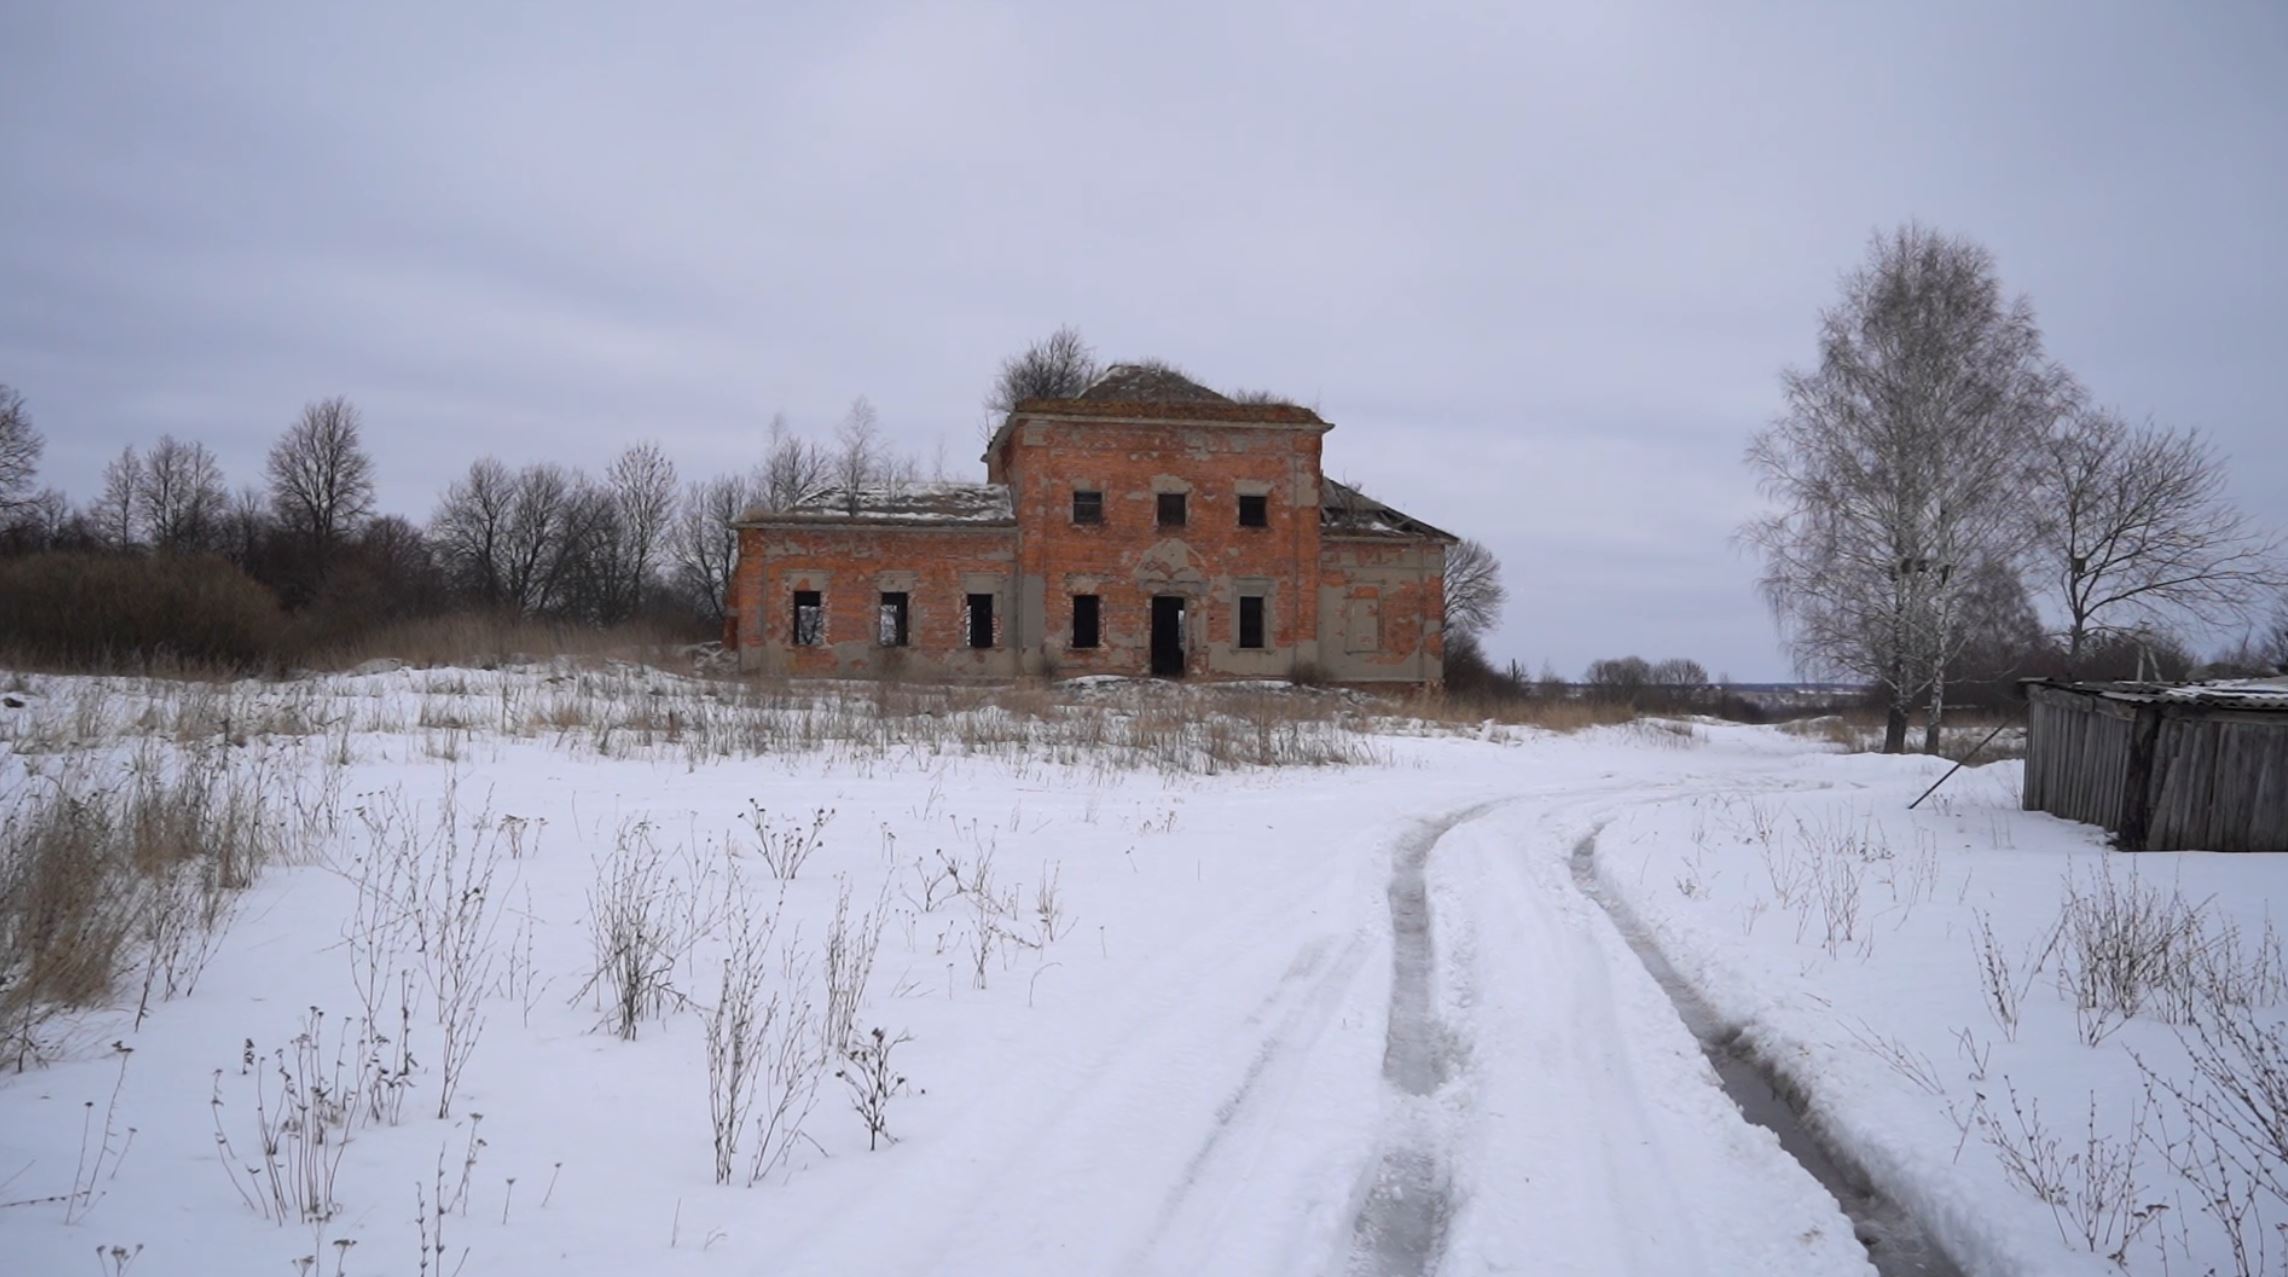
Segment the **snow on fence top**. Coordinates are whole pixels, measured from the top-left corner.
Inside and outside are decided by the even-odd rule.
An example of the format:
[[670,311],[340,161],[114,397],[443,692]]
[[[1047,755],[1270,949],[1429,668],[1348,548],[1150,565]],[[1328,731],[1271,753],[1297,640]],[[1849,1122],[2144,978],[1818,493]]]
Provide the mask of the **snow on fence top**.
[[2218,709],[2288,712],[2288,676],[2246,679],[2221,679],[2184,683],[2134,682],[2071,683],[2045,679],[2028,681],[2035,684],[2132,704],[2161,704]]

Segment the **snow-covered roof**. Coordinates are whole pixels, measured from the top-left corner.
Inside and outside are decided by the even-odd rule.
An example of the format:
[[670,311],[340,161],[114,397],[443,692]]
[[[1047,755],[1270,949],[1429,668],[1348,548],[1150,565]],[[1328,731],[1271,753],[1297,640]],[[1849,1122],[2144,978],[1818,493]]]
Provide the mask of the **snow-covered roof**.
[[2183,683],[2132,682],[2069,683],[2046,679],[2031,681],[2116,701],[2146,704],[2160,703],[2218,709],[2288,712],[2288,676],[2247,679],[2222,679]]
[[1322,531],[1329,535],[1401,538],[1429,538],[1450,541],[1459,540],[1452,535],[1405,514],[1368,496],[1360,490],[1330,479],[1325,481],[1322,503]]
[[839,486],[823,490],[785,510],[751,509],[736,521],[738,525],[768,523],[845,523],[902,525],[1002,526],[1016,523],[1008,486],[1003,484],[935,481],[863,485],[853,490]]
[[2288,676],[2256,679],[2221,679],[2169,687],[2160,694],[2166,700],[2230,706],[2241,708],[2266,708],[2288,710]]

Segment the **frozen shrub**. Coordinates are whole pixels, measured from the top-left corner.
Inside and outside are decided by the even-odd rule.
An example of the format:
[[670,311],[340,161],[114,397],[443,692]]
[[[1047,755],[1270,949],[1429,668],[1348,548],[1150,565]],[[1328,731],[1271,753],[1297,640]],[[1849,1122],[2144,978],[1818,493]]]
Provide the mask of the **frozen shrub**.
[[827,1059],[838,1058],[848,1047],[857,1013],[870,978],[887,912],[887,882],[869,914],[853,919],[851,912],[852,894],[848,878],[839,878],[836,908],[828,928],[824,953],[825,1003],[824,1028],[824,1054]]
[[682,924],[692,916],[688,885],[675,878],[651,834],[649,825],[641,822],[622,827],[612,853],[599,865],[596,883],[589,892],[589,915],[593,954],[592,972],[579,993],[596,993],[607,1025],[619,1037],[633,1041],[643,1020],[685,1000],[672,981],[676,962],[691,944]]
[[2149,1009],[2164,1011],[2166,1019],[2178,1020],[2191,1008],[2205,963],[2203,948],[2208,937],[2202,907],[2143,883],[2133,872],[2124,880],[2115,875],[2109,862],[2085,884],[2078,876],[2068,875],[2060,924],[2059,979],[2074,1007],[2081,1036],[2086,1044],[2097,1045],[2128,1020]]
[[0,647],[32,661],[78,665],[126,664],[143,668],[162,661],[250,670],[275,660],[287,625],[272,594],[221,557],[206,555],[125,556],[48,552],[0,565]]
[[773,876],[782,880],[793,880],[807,861],[818,849],[823,837],[823,831],[834,815],[833,810],[817,809],[806,824],[799,819],[782,822],[772,820],[761,803],[750,800],[748,813],[745,818],[752,832],[758,854]]
[[892,1038],[879,1026],[847,1051],[845,1065],[837,1074],[845,1083],[850,1094],[853,1108],[868,1130],[870,1151],[877,1150],[882,1142],[895,1142],[889,1131],[887,1116],[891,1099],[906,1083],[906,1078],[897,1072],[891,1059],[895,1048],[911,1039],[904,1032]]

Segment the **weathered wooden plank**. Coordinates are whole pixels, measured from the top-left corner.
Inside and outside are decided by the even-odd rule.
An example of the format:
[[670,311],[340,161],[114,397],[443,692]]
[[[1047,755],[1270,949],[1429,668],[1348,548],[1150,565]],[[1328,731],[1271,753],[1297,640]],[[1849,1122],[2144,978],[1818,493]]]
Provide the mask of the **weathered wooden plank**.
[[2288,852],[2288,715],[2254,710],[2112,699],[2040,684],[2028,686],[2029,747],[2021,805],[2114,829],[2125,846]]

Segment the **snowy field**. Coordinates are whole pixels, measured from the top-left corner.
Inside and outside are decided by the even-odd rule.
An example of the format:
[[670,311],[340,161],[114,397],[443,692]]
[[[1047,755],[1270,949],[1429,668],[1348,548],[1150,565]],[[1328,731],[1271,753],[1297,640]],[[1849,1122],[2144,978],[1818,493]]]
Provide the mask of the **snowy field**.
[[[1571,734],[1390,719],[1334,694],[1109,686],[982,693],[854,686],[769,689],[619,667],[601,670],[406,670],[226,687],[34,676],[13,679],[0,712],[12,951],[42,926],[96,955],[72,969],[10,967],[0,1002],[0,1268],[9,1273],[1855,1273],[1871,1268],[1836,1198],[1738,1110],[1632,940],[1664,954],[1740,1056],[1785,1079],[1826,1139],[1975,1273],[2187,1272],[2278,1268],[2279,1159],[2217,1119],[2189,1130],[2209,1056],[2267,1049],[2282,981],[2265,905],[2288,881],[2263,857],[2108,856],[2089,830],[2016,810],[2017,763],[1964,771],[1916,814],[1903,809],[1944,764],[1860,755],[1773,729],[1651,722]],[[2164,970],[2091,972],[2083,932],[2129,915],[2166,932]],[[21,995],[33,982],[89,1004],[52,1013]],[[2221,1190],[2171,1168],[2208,1148]],[[109,856],[111,877],[63,873]]]

